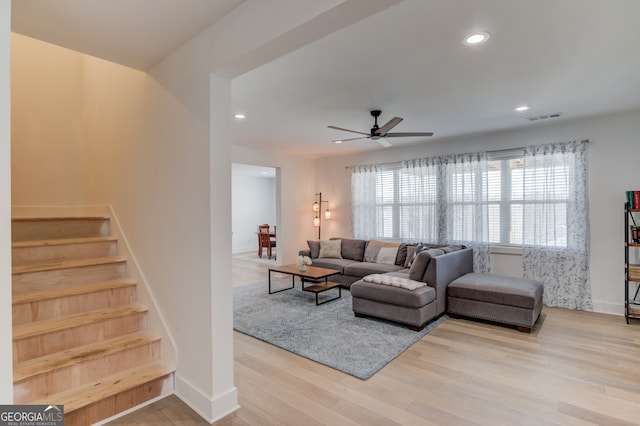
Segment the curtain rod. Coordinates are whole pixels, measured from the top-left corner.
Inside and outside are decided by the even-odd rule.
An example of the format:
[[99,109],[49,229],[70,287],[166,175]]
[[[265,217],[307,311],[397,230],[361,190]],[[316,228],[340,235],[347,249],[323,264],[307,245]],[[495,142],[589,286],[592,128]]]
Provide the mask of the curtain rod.
[[[486,151],[487,154],[497,154],[507,152],[521,150],[523,150],[527,147],[523,146],[524,147],[508,148],[497,150]],[[369,164],[367,165],[388,166],[400,166],[404,160],[399,161],[380,163]],[[348,169],[365,165],[352,165],[350,166],[345,166],[345,169]],[[586,143],[590,142],[589,138],[580,140],[580,142]]]

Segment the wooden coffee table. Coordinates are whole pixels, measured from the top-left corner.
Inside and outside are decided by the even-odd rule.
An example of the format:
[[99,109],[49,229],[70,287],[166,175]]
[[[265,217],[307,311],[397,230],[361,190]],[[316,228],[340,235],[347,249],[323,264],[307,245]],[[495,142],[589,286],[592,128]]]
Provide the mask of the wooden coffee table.
[[[315,293],[316,306],[341,298],[341,288],[339,283],[327,281],[329,277],[340,273],[338,270],[311,266],[307,266],[306,271],[301,271],[296,264],[288,264],[290,265],[276,266],[268,268],[269,295],[275,293],[288,290],[295,288],[295,276],[301,277],[302,290]],[[292,286],[279,290],[271,291],[271,272],[275,272],[292,275]],[[338,288],[339,295],[336,297],[319,303],[318,294],[334,288]],[[316,280],[320,280],[324,279],[324,282],[314,283],[305,288],[305,279]]]

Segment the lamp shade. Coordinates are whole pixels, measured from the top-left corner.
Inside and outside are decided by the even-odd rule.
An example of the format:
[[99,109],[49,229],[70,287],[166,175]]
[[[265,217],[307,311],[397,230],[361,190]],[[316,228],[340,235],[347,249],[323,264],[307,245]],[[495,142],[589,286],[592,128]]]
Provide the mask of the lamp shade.
[[316,202],[318,201],[314,202],[312,208],[313,212],[318,212],[320,210],[320,206],[318,202]]
[[325,212],[324,211],[324,215],[325,219],[330,220],[332,216],[332,215],[331,211],[327,208]]
[[316,216],[313,221],[313,226],[315,227],[319,227],[320,225],[320,218],[317,216]]

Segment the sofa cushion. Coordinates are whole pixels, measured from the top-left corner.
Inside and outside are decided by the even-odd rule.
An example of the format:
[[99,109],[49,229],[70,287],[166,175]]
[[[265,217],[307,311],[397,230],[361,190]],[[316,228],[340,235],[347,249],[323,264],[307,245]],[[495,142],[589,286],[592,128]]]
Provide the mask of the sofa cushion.
[[433,302],[436,297],[436,293],[433,288],[426,286],[413,290],[408,290],[396,287],[367,282],[360,280],[350,286],[350,291],[353,298],[360,298],[389,304],[414,308],[419,308]]
[[344,267],[344,274],[353,276],[362,277],[372,274],[380,274],[390,272],[398,271],[403,268],[396,265],[391,265],[379,263],[367,262],[358,262],[350,261],[352,262]]
[[[365,249],[367,244],[367,240],[354,239],[342,238],[341,249],[341,254],[342,258],[354,260],[359,261],[363,261],[364,257]],[[335,240],[339,238],[331,238],[331,240]]]
[[319,241],[320,245],[320,249],[319,253],[318,258],[333,258],[342,259],[341,250],[341,245],[342,241],[338,239],[336,240],[323,240]]
[[380,263],[395,265],[397,254],[400,244],[395,242],[386,242],[374,240],[371,240],[365,249],[364,260],[365,262]]
[[320,242],[316,240],[316,241],[312,240],[308,240],[307,242],[310,252],[310,257],[313,259],[318,258],[320,249]]
[[355,262],[349,259],[325,258],[317,258],[312,260],[312,266],[339,270],[341,274],[344,274],[344,267]]

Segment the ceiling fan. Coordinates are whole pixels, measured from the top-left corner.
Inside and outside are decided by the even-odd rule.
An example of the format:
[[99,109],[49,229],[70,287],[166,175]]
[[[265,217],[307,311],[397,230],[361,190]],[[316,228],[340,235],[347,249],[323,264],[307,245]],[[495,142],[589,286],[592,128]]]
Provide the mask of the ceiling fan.
[[383,147],[388,147],[392,145],[386,138],[393,137],[415,137],[432,136],[433,132],[411,132],[389,133],[389,131],[401,122],[404,119],[399,117],[394,117],[381,127],[378,126],[377,120],[381,113],[381,110],[373,110],[369,112],[374,118],[374,125],[368,133],[332,126],[328,126],[328,128],[365,135],[360,137],[345,139],[334,140],[334,142],[339,142],[363,139],[370,139],[378,141]]

